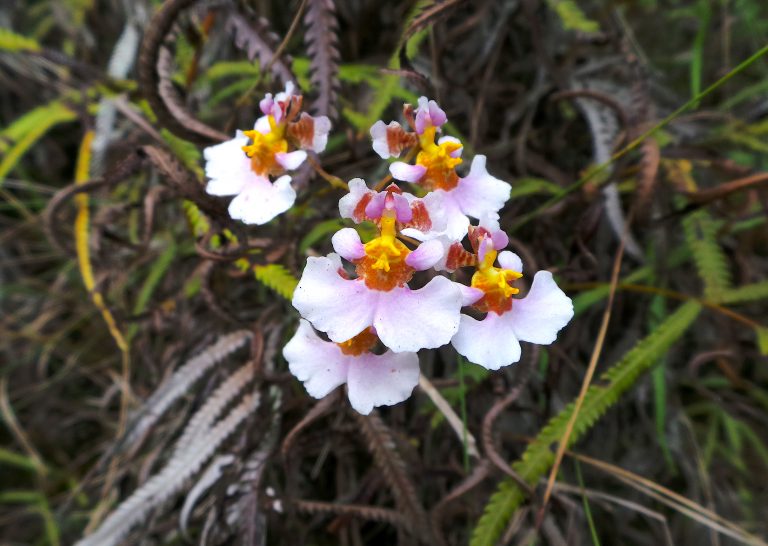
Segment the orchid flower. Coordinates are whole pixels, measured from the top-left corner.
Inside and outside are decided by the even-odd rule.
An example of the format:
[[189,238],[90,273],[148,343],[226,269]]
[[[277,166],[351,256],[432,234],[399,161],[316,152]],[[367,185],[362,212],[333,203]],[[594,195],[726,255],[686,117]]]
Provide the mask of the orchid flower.
[[[371,217],[378,216],[379,236],[364,245],[355,229],[345,228],[333,235],[332,244],[337,253],[324,257],[310,257],[293,296],[293,306],[316,328],[326,333],[332,341],[339,343],[352,338],[372,325],[382,343],[394,352],[415,352],[423,348],[435,348],[448,343],[458,329],[460,309],[465,299],[461,286],[444,277],[435,277],[422,288],[413,291],[407,284],[415,272],[431,268],[442,256],[443,246],[435,240],[422,243],[413,251],[397,238],[397,224],[407,221],[412,211],[399,193],[392,191],[385,193],[380,210],[376,201],[372,199],[366,209]],[[351,280],[343,269],[340,256],[355,264],[357,277]]]
[[[476,294],[471,306],[477,311],[487,313],[483,319],[477,320],[467,315],[462,315],[459,330],[451,342],[455,349],[471,361],[492,371],[516,362],[521,358],[520,341],[546,345],[555,341],[558,331],[568,323],[574,314],[572,302],[557,285],[549,271],[537,271],[527,296],[519,299],[513,298],[520,290],[511,284],[522,277],[523,266],[520,257],[509,251],[498,251],[506,246],[508,239],[501,231],[492,232],[481,226],[470,231],[470,239],[475,250],[476,270],[471,281],[471,288]],[[498,261],[499,267],[493,265]]]
[[283,353],[291,372],[302,382],[310,395],[319,399],[324,397],[339,386],[346,383],[351,406],[362,415],[368,415],[374,407],[397,404],[407,399],[419,381],[419,363],[417,353],[409,352],[394,353],[389,350],[380,355],[370,352],[378,340],[372,328],[365,329],[354,337],[342,343],[337,343],[321,340],[308,321],[302,319],[297,332],[284,348]]
[[497,213],[509,198],[511,186],[489,174],[486,169],[486,157],[480,154],[473,158],[468,176],[461,178],[455,170],[463,161],[462,156],[463,146],[459,140],[450,136],[444,136],[435,141],[438,132],[447,121],[446,113],[434,102],[422,96],[414,113],[406,109],[407,116],[416,133],[406,132],[396,121],[386,125],[380,120],[371,129],[374,149],[382,158],[397,157],[405,147],[415,147],[418,151],[413,165],[399,160],[390,165],[390,172],[395,179],[417,184],[440,197],[446,220],[446,228],[441,232],[433,230],[426,234],[410,233],[406,234],[423,240],[445,235],[452,240],[460,240],[466,232],[470,222],[468,217],[480,218],[489,213]]
[[[292,178],[285,172],[297,169],[308,156],[305,150],[324,151],[331,122],[324,116],[314,118],[305,113],[300,113],[302,98],[293,94],[293,84],[289,82],[285,91],[273,97],[268,93],[260,103],[260,110],[265,114],[256,121],[253,130],[236,132],[235,138],[204,150],[206,176],[210,179],[206,188],[207,193],[218,196],[236,195],[229,207],[230,216],[249,224],[264,224],[291,207],[295,201],[296,194],[290,183]],[[273,183],[270,176],[279,176]]]

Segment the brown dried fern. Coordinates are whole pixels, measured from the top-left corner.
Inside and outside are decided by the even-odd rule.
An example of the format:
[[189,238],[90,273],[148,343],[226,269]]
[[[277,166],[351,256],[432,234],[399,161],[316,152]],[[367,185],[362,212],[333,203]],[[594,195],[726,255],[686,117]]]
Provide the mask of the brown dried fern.
[[364,416],[352,411],[377,465],[381,470],[386,483],[391,487],[399,512],[406,516],[406,528],[418,537],[428,543],[432,543],[432,533],[425,510],[418,498],[413,480],[408,476],[406,465],[396,447],[394,439],[389,429],[381,419],[376,411],[367,416]]
[[316,90],[317,94],[311,104],[311,112],[316,115],[325,115],[332,119],[336,118],[338,114],[337,104],[340,82],[338,77],[340,54],[338,48],[338,24],[335,13],[335,6],[333,0],[308,0],[304,22],[306,26],[305,39],[310,60],[310,71],[311,81]]
[[261,67],[268,67],[272,74],[283,84],[296,79],[290,67],[292,60],[286,53],[275,57],[280,39],[271,29],[268,21],[264,18],[232,11],[227,16],[227,27],[234,35],[234,42],[237,47],[245,51],[248,59],[252,61],[257,58]]

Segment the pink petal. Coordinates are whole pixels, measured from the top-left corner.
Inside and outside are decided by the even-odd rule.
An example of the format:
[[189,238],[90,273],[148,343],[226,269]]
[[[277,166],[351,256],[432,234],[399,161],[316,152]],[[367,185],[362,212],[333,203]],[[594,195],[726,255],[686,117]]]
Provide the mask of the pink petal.
[[448,343],[457,330],[462,300],[462,295],[456,284],[444,277],[435,277],[422,289],[413,291],[406,286],[396,288],[388,292],[381,292],[373,323],[381,342],[395,352],[415,352],[423,348],[435,348]]
[[479,321],[466,315],[462,315],[458,332],[451,341],[456,350],[472,362],[493,371],[519,361],[521,354],[520,344],[506,315],[499,316],[491,311],[483,320]]
[[444,234],[450,239],[454,241],[460,241],[467,235],[467,231],[470,224],[469,218],[462,211],[460,203],[456,200],[456,190],[448,192],[441,190],[437,190],[431,193],[440,194],[442,198],[442,208],[445,224]]
[[304,162],[307,156],[306,152],[302,150],[297,150],[289,153],[280,152],[275,154],[275,158],[279,164],[287,170],[295,170]]
[[308,321],[301,319],[297,332],[283,349],[283,355],[289,365],[289,370],[301,381],[309,394],[315,398],[322,398],[347,381],[349,365],[349,360],[335,344],[321,340]]
[[394,202],[394,206],[396,214],[396,218],[398,222],[405,223],[409,222],[413,216],[410,205],[408,201],[403,195],[399,194],[393,194]]
[[405,400],[410,396],[419,379],[419,367],[418,356],[414,353],[394,353],[388,351],[381,355],[377,355],[369,353],[350,358],[348,377],[348,392],[350,403],[355,410],[364,415],[369,414],[373,407],[396,404]]
[[263,99],[259,102],[259,106],[261,111],[265,116],[271,114],[274,103],[273,97],[271,93],[267,93]]
[[444,255],[445,249],[439,240],[431,240],[422,243],[412,252],[406,258],[406,264],[418,271],[426,270],[434,266]]
[[492,241],[495,249],[500,250],[506,247],[509,243],[509,239],[505,232],[499,230],[496,231],[492,232]]
[[373,196],[368,204],[365,208],[365,213],[367,217],[373,219],[377,219],[381,217],[383,213],[385,206],[386,196],[386,192],[378,192]]
[[447,122],[447,117],[445,113],[434,100],[430,100],[428,104],[429,111],[429,115],[431,120],[432,125],[439,127]]
[[302,316],[308,320],[319,330],[326,332],[332,341],[339,343],[350,339],[372,324],[380,292],[369,290],[362,281],[343,279],[338,272],[342,265],[338,255],[331,254],[327,257],[310,257],[294,294],[292,303]]
[[343,228],[334,234],[332,238],[332,244],[335,251],[344,258],[350,261],[357,260],[365,256],[365,250],[358,233],[354,228]]
[[522,341],[546,345],[550,344],[555,341],[558,331],[564,327],[571,319],[574,313],[572,302],[556,284],[550,272],[546,271],[539,271],[535,276],[530,291],[525,298],[514,300],[512,309],[504,314],[509,316],[510,323],[517,337]]
[[426,167],[419,165],[412,165],[402,162],[393,162],[389,168],[390,172],[395,179],[413,183],[418,182],[423,177],[426,172]]
[[462,293],[462,306],[468,306],[473,304],[479,300],[484,294],[482,290],[474,288],[457,283]]

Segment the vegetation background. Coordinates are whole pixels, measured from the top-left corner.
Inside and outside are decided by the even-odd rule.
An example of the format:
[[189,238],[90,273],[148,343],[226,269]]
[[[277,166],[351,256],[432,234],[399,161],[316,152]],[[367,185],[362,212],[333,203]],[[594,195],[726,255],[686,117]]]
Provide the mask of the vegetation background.
[[[39,545],[82,544],[343,544],[552,544],[690,545],[765,544],[768,539],[768,138],[768,4],[760,0],[481,0],[475,1],[273,0],[211,1],[32,0],[0,3],[0,540],[3,545]],[[298,320],[288,300],[307,255],[328,253],[330,234],[343,225],[335,212],[342,182],[360,176],[374,182],[387,172],[371,149],[367,130],[376,119],[397,119],[401,106],[423,94],[438,100],[470,153],[486,153],[490,172],[514,185],[501,222],[529,270],[551,269],[576,305],[576,317],[551,347],[524,346],[523,362],[493,374],[460,360],[448,349],[421,358],[426,381],[407,402],[364,418],[352,413],[340,392],[319,402],[309,398],[278,355]],[[288,79],[299,83],[313,112],[332,116],[335,125],[327,151],[297,176],[298,206],[266,226],[241,226],[228,220],[225,201],[204,194],[201,149],[253,122],[261,95],[280,90]]]

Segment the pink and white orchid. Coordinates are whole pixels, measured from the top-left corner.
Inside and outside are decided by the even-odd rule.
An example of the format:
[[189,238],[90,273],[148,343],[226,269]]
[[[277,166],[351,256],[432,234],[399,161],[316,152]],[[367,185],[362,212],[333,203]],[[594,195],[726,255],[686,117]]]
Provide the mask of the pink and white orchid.
[[408,398],[419,381],[419,363],[417,353],[385,351],[382,355],[369,352],[378,338],[369,328],[342,344],[321,340],[308,321],[302,319],[297,332],[284,348],[283,353],[291,372],[302,382],[310,395],[319,399],[324,397],[339,386],[346,384],[351,407],[365,416],[375,407],[400,403]]
[[[289,82],[285,91],[273,97],[268,93],[260,103],[260,108],[265,115],[256,120],[252,131],[237,131],[235,138],[204,150],[206,176],[210,179],[206,189],[209,194],[220,196],[236,195],[229,207],[231,217],[252,224],[263,224],[290,208],[295,201],[296,195],[290,184],[291,178],[284,173],[298,168],[306,160],[308,149],[319,153],[325,149],[331,122],[324,116],[314,118],[305,113],[300,113],[302,97],[293,94],[293,84]],[[271,176],[279,176],[274,183],[269,180]]]
[[[435,277],[421,289],[413,290],[407,285],[416,271],[429,269],[442,258],[443,247],[436,241],[427,241],[411,251],[397,237],[398,215],[407,215],[411,211],[395,192],[387,192],[380,213],[374,200],[369,201],[369,214],[378,215],[380,235],[364,245],[354,228],[345,228],[336,233],[332,240],[336,253],[325,257],[310,257],[293,297],[293,306],[319,330],[326,332],[331,340],[338,343],[350,339],[368,327],[373,326],[383,344],[395,352],[414,352],[424,348],[435,348],[448,343],[458,327],[460,309],[465,296],[459,285],[444,277]],[[351,280],[345,273],[339,255],[356,265],[357,278]]]
[[[474,230],[470,235],[476,254],[476,271],[472,278],[471,286],[479,297],[472,304],[477,311],[488,313],[481,321],[462,314],[459,330],[451,342],[455,349],[471,361],[491,370],[495,370],[518,361],[521,355],[520,341],[546,345],[551,344],[556,338],[557,332],[569,322],[574,313],[572,302],[557,285],[549,271],[537,271],[527,297],[516,299],[512,297],[520,291],[510,284],[522,276],[523,266],[519,256],[509,251],[497,252],[507,244],[508,238],[500,231],[492,232],[481,227]],[[497,259],[500,267],[493,266]]]

